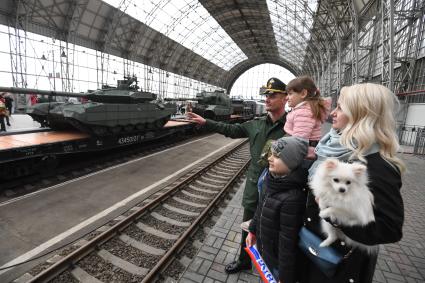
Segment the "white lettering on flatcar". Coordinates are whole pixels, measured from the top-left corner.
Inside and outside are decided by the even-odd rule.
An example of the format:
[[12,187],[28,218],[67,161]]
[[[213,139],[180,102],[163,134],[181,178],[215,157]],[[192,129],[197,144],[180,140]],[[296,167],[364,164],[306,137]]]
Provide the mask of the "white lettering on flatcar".
[[137,135],[135,136],[123,137],[118,140],[118,143],[121,144],[126,144],[135,143],[139,141],[140,137],[141,136]]

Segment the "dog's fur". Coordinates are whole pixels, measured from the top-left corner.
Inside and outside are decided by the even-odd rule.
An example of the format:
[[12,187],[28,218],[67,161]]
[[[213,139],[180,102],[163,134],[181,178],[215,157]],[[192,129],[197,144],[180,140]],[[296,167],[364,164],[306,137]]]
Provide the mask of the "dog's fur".
[[[317,199],[320,210],[319,216],[322,218],[330,218],[331,222],[341,224],[347,226],[363,226],[375,221],[373,209],[374,200],[373,196],[368,187],[368,178],[366,166],[360,163],[345,163],[333,158],[329,158],[319,165],[316,172],[309,183],[312,190]],[[336,228],[326,221],[322,219],[321,222],[322,230],[328,236],[319,246],[328,246],[333,243],[336,239],[341,239],[351,246],[356,246],[369,251],[374,247],[364,245],[353,240],[346,236],[341,230]]]

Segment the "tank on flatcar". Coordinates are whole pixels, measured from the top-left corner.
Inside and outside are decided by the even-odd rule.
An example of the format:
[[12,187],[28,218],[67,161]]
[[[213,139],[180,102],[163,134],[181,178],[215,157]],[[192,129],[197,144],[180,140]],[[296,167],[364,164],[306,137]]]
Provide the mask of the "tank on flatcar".
[[209,119],[216,120],[229,120],[233,110],[232,109],[231,101],[225,92],[217,90],[213,92],[203,91],[197,94],[195,100],[198,102],[192,106],[192,111],[197,114]]
[[233,115],[236,115],[246,119],[250,119],[253,118],[255,109],[255,104],[250,103],[250,102],[240,98],[234,98],[234,96],[231,100],[232,105],[233,109]]
[[265,103],[260,101],[254,100],[245,100],[245,103],[247,107],[251,108],[252,111],[255,117],[258,117],[266,115],[267,113],[265,106]]
[[[162,128],[175,112],[176,108],[174,104],[163,104],[157,101],[156,94],[149,92],[139,91],[136,78],[132,77],[119,80],[116,88],[107,88],[84,94],[75,93],[33,90],[35,89],[1,88],[8,92],[29,93],[36,93],[53,96],[59,96],[80,97],[89,100],[85,103],[78,104],[70,103],[65,103],[57,105],[53,108],[48,108],[46,121],[51,128],[55,128],[62,129],[68,126],[90,134],[101,136],[147,131]],[[32,112],[46,108],[45,103],[31,107]]]

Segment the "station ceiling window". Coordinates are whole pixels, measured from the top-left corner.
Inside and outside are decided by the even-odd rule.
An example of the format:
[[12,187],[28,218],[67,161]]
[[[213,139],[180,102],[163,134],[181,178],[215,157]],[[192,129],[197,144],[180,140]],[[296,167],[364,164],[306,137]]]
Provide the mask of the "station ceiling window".
[[284,1],[267,0],[267,4],[270,12],[271,19],[280,57],[289,61],[296,66],[301,68],[302,60],[299,58],[304,58],[307,46],[311,36],[310,31],[313,25],[313,15],[317,8],[318,0],[306,0],[302,1],[298,0],[282,0]]
[[179,43],[220,67],[227,71],[237,64],[247,59],[247,57],[231,38],[201,4],[198,0],[186,0],[176,1],[164,0],[160,1],[156,0],[129,1],[115,0],[105,0],[103,1],[117,8],[154,29]]

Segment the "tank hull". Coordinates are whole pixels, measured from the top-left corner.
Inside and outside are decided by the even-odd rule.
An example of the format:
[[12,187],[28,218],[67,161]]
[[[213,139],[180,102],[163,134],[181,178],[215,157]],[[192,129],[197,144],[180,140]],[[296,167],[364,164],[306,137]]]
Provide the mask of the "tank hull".
[[33,120],[41,124],[41,126],[47,126],[49,125],[48,120],[48,115],[52,110],[58,106],[65,104],[64,102],[52,102],[50,103],[39,103],[29,107],[26,109],[26,113],[33,118]]
[[206,118],[214,120],[228,120],[230,117],[232,113],[232,109],[233,108],[220,105],[199,105],[199,104],[192,108],[193,112]]
[[68,125],[79,130],[87,133],[101,136],[137,132],[158,129],[163,127],[169,120],[171,115],[175,113],[175,106],[171,105],[164,105],[153,103],[127,104],[109,104],[103,103],[92,102],[84,104],[74,104],[63,107],[58,107],[52,110],[48,120],[54,125]]

